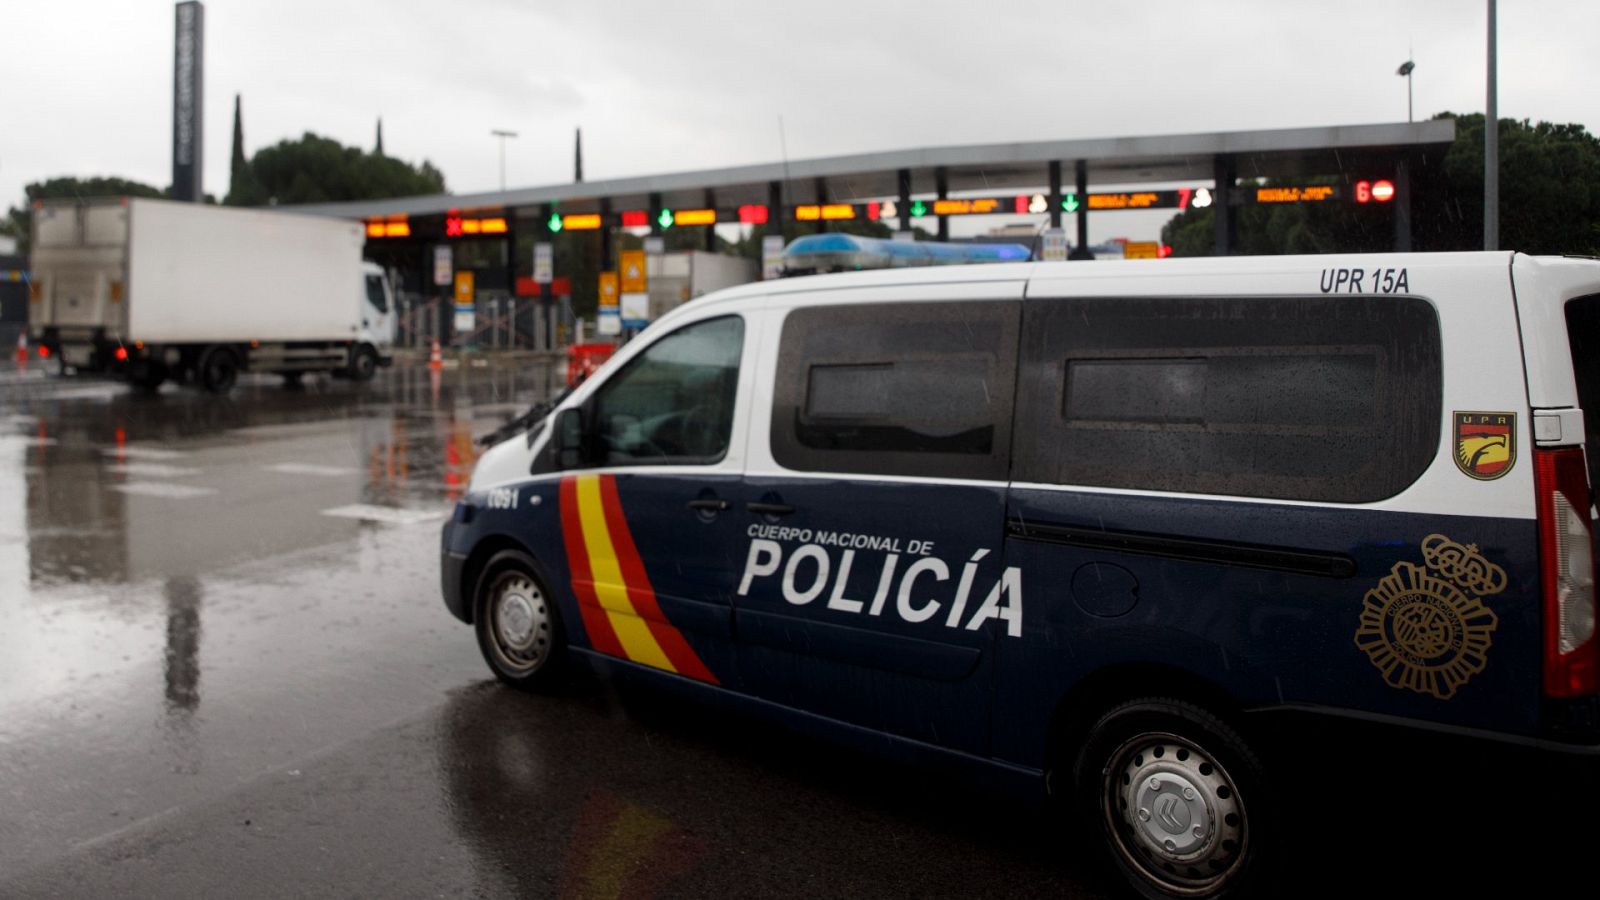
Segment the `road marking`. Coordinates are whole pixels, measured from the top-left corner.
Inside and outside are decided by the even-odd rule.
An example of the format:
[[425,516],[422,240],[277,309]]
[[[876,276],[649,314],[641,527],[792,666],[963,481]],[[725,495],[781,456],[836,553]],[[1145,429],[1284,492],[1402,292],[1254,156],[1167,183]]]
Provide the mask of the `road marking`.
[[188,455],[184,452],[165,449],[135,446],[109,447],[101,449],[103,455],[128,459],[157,461],[175,459]]
[[283,463],[265,467],[271,471],[287,474],[327,477],[341,476],[356,473],[355,468],[300,463]]
[[107,467],[111,471],[130,476],[144,478],[172,478],[187,477],[200,474],[200,469],[168,465],[163,463],[149,462],[116,463]]
[[351,505],[323,510],[322,514],[328,516],[350,518],[396,525],[412,525],[442,519],[449,514],[444,509],[435,511],[393,508],[366,504],[353,504]]
[[113,485],[114,489],[128,494],[175,499],[192,499],[217,493],[215,489],[163,482],[130,482],[120,485]]

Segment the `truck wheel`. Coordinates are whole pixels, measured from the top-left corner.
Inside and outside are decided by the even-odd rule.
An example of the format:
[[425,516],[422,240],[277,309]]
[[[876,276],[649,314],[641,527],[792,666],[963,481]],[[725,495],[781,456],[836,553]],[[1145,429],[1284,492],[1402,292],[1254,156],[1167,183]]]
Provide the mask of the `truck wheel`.
[[303,372],[293,371],[280,373],[283,379],[283,384],[286,389],[299,389],[303,387]]
[[227,347],[218,346],[209,348],[202,356],[198,367],[200,383],[206,391],[219,394],[225,393],[232,389],[237,380],[239,362],[236,354]]
[[497,678],[508,685],[527,690],[546,690],[558,682],[566,663],[565,636],[556,602],[534,573],[532,562],[522,553],[508,550],[499,552],[489,560],[478,580],[475,599],[474,625],[481,652]]
[[128,370],[127,379],[132,386],[141,391],[154,393],[166,379],[168,374],[165,365],[160,362],[148,360],[140,360],[131,364]]
[[1175,898],[1234,898],[1252,895],[1267,880],[1264,851],[1272,833],[1261,765],[1237,732],[1210,712],[1187,702],[1166,698],[1141,698],[1111,708],[1091,729],[1073,765],[1073,786],[1077,807],[1099,834],[1114,867],[1138,896],[1155,900]]
[[378,357],[371,347],[361,346],[353,349],[350,361],[348,374],[353,381],[362,382],[371,380],[375,375],[378,368]]

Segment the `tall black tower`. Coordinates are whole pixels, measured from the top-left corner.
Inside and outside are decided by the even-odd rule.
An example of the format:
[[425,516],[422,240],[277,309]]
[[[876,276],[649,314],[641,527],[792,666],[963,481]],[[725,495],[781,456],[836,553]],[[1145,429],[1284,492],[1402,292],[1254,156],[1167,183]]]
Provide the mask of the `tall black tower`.
[[174,96],[172,194],[174,199],[196,202],[204,200],[202,176],[203,148],[203,5],[197,0],[186,0],[176,5],[174,73]]

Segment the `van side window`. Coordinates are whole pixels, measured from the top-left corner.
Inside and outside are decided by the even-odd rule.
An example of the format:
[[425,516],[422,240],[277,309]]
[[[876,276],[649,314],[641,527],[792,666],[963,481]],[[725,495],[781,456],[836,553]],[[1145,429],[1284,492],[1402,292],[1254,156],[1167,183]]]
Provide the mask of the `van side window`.
[[1412,298],[1087,298],[1029,301],[1024,313],[1015,481],[1349,503],[1370,502],[1393,496],[1415,481],[1435,458],[1440,440],[1442,379],[1438,319],[1428,302]]
[[773,457],[787,469],[1004,480],[1008,468],[1020,303],[1008,301],[819,306],[794,310],[785,319],[779,352],[771,436]]
[[388,313],[388,305],[384,290],[383,281],[381,277],[374,275],[367,275],[365,278],[367,299],[370,304],[381,313]]
[[688,325],[656,341],[599,389],[592,403],[602,465],[653,464],[708,464],[718,462],[727,452],[733,423],[743,334],[742,317],[726,316]]
[[1584,412],[1585,440],[1591,480],[1600,478],[1600,295],[1590,295],[1568,301],[1564,307],[1571,356],[1580,406]]

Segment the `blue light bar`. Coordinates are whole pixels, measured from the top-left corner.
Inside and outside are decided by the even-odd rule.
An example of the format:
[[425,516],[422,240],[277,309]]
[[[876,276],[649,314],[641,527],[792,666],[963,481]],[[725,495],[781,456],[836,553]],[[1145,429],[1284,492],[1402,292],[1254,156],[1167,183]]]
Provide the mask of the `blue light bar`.
[[950,243],[888,240],[837,233],[826,233],[798,238],[787,246],[784,253],[785,274],[807,274],[821,272],[850,271],[919,266],[1028,261],[1031,257],[1030,248],[1016,244]]

